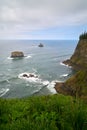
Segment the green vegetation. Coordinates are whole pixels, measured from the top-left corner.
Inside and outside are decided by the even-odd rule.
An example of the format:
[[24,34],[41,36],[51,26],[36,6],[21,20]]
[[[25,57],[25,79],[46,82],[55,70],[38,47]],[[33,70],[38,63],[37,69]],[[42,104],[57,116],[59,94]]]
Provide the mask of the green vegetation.
[[33,97],[18,99],[4,99],[0,98],[0,130],[87,130],[87,40],[81,40],[83,39],[87,39],[87,33],[83,33],[85,34],[80,35],[80,40],[78,44],[74,54],[68,62],[69,64],[73,66],[75,70],[79,70],[75,75],[69,78],[66,82],[62,83],[63,87],[62,85],[59,89],[64,89],[60,92],[64,93],[62,94],[66,93],[66,95],[71,95],[75,97],[60,95],[61,94],[49,96],[41,96]]
[[82,40],[83,39],[87,39],[87,32],[84,32],[84,33],[80,35],[79,39]]
[[52,95],[54,96],[49,96],[33,97],[22,99],[0,99],[0,130],[87,130],[87,104],[86,104],[82,101],[80,101],[68,96],[58,95]]
[[70,96],[72,93],[73,96],[82,98],[83,99],[87,101],[87,70],[83,71],[78,71],[75,75],[71,77],[65,82],[65,86],[70,88],[71,89],[71,93]]
[[65,63],[69,64],[76,70],[87,70],[87,33],[83,33],[85,34],[80,35],[80,39],[79,40],[76,48],[74,53],[71,57],[69,61],[68,59],[68,63],[67,60]]

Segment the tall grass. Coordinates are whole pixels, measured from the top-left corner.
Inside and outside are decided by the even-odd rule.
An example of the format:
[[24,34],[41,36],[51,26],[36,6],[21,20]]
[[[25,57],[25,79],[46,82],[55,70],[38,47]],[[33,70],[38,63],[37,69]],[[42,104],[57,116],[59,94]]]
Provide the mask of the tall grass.
[[54,95],[52,96],[48,96],[34,97],[23,99],[0,99],[0,130],[87,130],[87,104],[83,103],[82,101],[76,100],[71,97],[67,96],[66,97],[62,95]]

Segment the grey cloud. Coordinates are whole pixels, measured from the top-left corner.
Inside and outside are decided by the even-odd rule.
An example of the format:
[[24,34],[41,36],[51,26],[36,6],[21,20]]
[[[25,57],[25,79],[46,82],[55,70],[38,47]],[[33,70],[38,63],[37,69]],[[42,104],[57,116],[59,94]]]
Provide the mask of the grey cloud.
[[57,26],[81,24],[87,23],[87,0],[2,0],[4,1],[0,1],[0,30],[2,29],[6,31],[8,29],[9,32],[9,29],[16,32],[21,31],[38,29],[49,28],[47,27]]

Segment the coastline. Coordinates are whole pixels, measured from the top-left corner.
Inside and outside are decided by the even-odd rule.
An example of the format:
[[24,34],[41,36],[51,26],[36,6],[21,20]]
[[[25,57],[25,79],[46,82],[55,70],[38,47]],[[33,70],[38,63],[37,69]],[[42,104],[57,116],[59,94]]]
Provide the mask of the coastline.
[[[61,81],[59,82],[55,82],[55,84],[54,89],[55,89],[57,93],[66,95],[72,93],[70,88],[68,87],[66,87],[65,82],[67,81]],[[69,60],[70,59],[67,60],[59,63],[62,65],[67,67],[72,68],[72,67],[69,63],[68,65]],[[68,76],[68,75],[69,74],[65,75]]]

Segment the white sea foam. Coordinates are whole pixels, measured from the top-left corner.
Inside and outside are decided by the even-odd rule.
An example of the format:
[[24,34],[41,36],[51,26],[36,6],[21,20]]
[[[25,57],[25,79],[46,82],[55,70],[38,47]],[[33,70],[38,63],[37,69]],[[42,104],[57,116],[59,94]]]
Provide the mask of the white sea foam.
[[36,89],[38,90],[33,91],[33,94],[39,92],[41,90]]
[[9,88],[4,89],[6,88],[2,88],[0,91],[0,97],[1,97],[6,94],[9,90]]
[[42,84],[44,85],[48,85],[49,83],[49,81],[43,81]]
[[[23,79],[27,81],[32,82],[41,83],[41,79],[39,79],[38,75],[37,75],[34,73],[28,73],[24,72],[26,73],[22,73],[18,75],[18,78]],[[33,75],[33,77],[29,76],[32,75]],[[27,76],[24,76],[25,75]]]
[[9,57],[6,58],[10,60],[14,59],[15,58]]
[[60,77],[66,77],[70,74],[62,74],[64,75],[60,75]]
[[28,59],[32,57],[33,56],[29,55],[24,58],[27,59]]
[[68,65],[67,65],[62,62],[60,62],[60,65],[67,66],[68,68]]
[[[32,57],[31,55],[27,55],[29,56],[25,56],[22,58],[28,59]],[[8,57],[6,58],[9,60],[15,59],[16,58]]]
[[54,81],[52,81],[52,82],[48,84],[47,88],[54,94],[56,94],[57,93],[54,87],[55,87],[56,82]]
[[10,81],[7,79],[6,81],[9,83]]
[[67,65],[62,62],[60,62],[60,65],[67,66],[65,67],[72,68],[71,66]]
[[[47,86],[47,87],[50,91],[51,93],[56,94],[57,93],[54,87],[56,86],[54,85],[58,82],[64,82],[62,81],[57,80],[50,82],[47,80],[43,80],[39,78],[39,76],[34,73],[28,73],[24,72],[26,73],[22,73],[18,75],[18,78],[23,79],[29,82],[37,83],[41,84],[45,86]],[[26,77],[29,76],[31,74],[33,74],[34,77]],[[23,76],[26,75],[28,76]],[[39,91],[38,89],[37,91]]]

